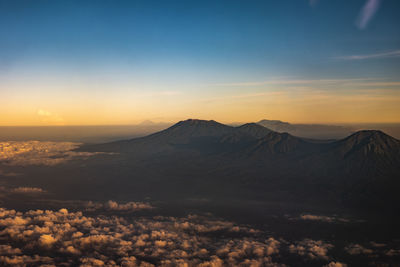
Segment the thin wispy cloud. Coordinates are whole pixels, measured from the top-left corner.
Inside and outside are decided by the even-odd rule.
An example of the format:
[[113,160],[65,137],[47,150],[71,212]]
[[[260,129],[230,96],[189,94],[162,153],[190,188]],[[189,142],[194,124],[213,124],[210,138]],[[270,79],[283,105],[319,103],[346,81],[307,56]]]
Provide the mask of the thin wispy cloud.
[[352,55],[346,56],[336,57],[336,59],[347,60],[359,60],[372,59],[387,58],[391,58],[400,57],[400,50],[396,50],[392,51],[384,52],[372,54],[356,55]]
[[39,109],[37,112],[37,114],[42,122],[45,123],[52,123],[58,125],[63,125],[64,123],[64,119],[60,116],[57,114],[43,109]]
[[378,10],[382,1],[380,0],[368,0],[362,9],[356,22],[357,27],[362,30],[366,28],[371,20],[374,16]]
[[399,82],[393,81],[395,82],[374,82],[362,83],[358,83],[357,85],[361,86],[365,86],[382,87],[398,87],[400,86],[400,82]]
[[370,78],[355,78],[353,79],[281,79],[277,80],[257,81],[240,82],[226,83],[221,83],[209,84],[209,86],[228,87],[237,87],[246,86],[251,87],[255,86],[274,85],[297,85],[328,84],[335,84],[342,83],[357,82],[361,82],[371,80]]

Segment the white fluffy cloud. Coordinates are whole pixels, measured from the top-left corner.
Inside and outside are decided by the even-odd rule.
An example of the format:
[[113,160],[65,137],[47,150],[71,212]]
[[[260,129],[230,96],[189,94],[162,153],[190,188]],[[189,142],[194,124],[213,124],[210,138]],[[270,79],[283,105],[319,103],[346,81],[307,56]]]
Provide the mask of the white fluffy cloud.
[[37,112],[37,114],[41,121],[42,122],[47,124],[48,123],[58,125],[62,125],[64,124],[64,120],[61,116],[56,113],[53,113],[47,110],[41,109],[40,108]]
[[347,264],[339,262],[332,262],[334,261],[330,262],[329,264],[323,266],[326,267],[347,267]]
[[330,258],[328,255],[328,251],[333,248],[333,245],[320,240],[316,241],[317,240],[305,239],[303,240],[296,243],[298,244],[293,244],[289,246],[290,253],[294,253],[302,256],[306,256],[310,258],[311,259],[318,259],[329,260]]
[[[0,208],[0,262],[9,266],[37,265],[96,266],[284,266],[287,256],[298,258],[300,265],[314,262],[329,267],[343,267],[347,265],[332,256],[333,244],[320,240],[305,239],[293,242],[271,236],[265,232],[246,226],[208,216],[191,215],[184,217],[147,216],[133,217],[129,212],[145,209],[154,209],[150,204],[138,202],[119,203],[114,201],[103,203],[91,202],[85,205],[82,201],[83,208],[91,210],[87,214],[100,213],[104,214],[93,216],[85,215],[81,212],[71,212],[64,208],[57,211],[45,210],[31,210],[24,212],[8,209]],[[363,245],[357,244],[348,244],[343,250],[352,255],[362,255],[371,256],[377,253],[372,248],[382,250],[383,255],[390,257],[399,256],[399,251],[384,244],[368,243]]]
[[66,142],[31,141],[9,141],[7,142],[0,142],[0,163],[2,162],[9,165],[18,165],[22,166],[33,165],[56,165],[75,158],[85,158],[101,153],[97,152],[93,153],[89,152],[81,152],[71,151],[82,145],[78,143]]
[[[6,241],[8,245],[0,246],[1,255],[0,260],[7,265],[30,264],[37,265],[41,264],[95,266],[151,266],[155,265],[168,266],[219,266],[232,265],[255,266],[282,266],[272,260],[274,255],[278,255],[282,242],[271,237],[265,238],[259,236],[259,231],[243,226],[238,226],[231,222],[212,219],[200,216],[190,216],[182,218],[168,217],[141,218],[130,221],[123,218],[112,216],[87,217],[80,212],[69,212],[65,208],[58,211],[40,210],[33,210],[25,212],[18,212],[14,210],[0,209],[0,239]],[[120,207],[120,204],[113,204],[109,207]],[[58,255],[53,257],[47,255]]]

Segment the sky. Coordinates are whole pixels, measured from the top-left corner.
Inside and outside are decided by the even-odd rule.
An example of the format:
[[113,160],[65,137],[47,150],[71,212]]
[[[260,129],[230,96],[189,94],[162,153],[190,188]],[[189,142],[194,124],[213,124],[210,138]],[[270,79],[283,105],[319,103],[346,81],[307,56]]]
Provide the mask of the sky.
[[29,125],[106,125],[135,124],[147,119],[157,122],[172,122],[188,118],[213,119],[224,123],[257,121],[263,119],[276,119],[297,123],[331,123],[400,122],[400,0],[336,0],[216,1],[179,1],[43,0],[0,0],[0,126]]

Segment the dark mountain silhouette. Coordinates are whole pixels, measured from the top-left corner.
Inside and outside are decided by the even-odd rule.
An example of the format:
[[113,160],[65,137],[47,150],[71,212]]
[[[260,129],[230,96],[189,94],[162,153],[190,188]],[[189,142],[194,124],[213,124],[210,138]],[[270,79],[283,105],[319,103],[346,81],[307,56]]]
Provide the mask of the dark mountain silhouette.
[[184,121],[181,121],[165,130],[151,135],[147,137],[148,139],[167,142],[171,144],[178,144],[187,143],[194,139],[199,138],[208,137],[217,137],[234,132],[234,128],[217,122],[212,120],[209,121],[193,119],[189,119]]
[[228,126],[212,120],[209,121],[192,119],[183,120],[166,129],[144,137],[121,141],[96,145],[85,146],[80,149],[88,149],[92,151],[125,152],[134,152],[146,148],[151,149],[152,147],[178,149],[183,147],[178,145],[186,145],[185,148],[198,143],[214,145],[229,143],[234,148],[235,144],[244,143],[248,145],[247,150],[256,153],[287,153],[296,151],[314,153],[314,156],[328,156],[340,160],[356,160],[361,161],[374,159],[375,161],[380,159],[394,163],[398,161],[399,153],[400,141],[380,131],[372,130],[365,130],[357,132],[341,140],[326,142],[316,142],[310,139],[305,139],[294,136],[288,133],[281,133],[273,131],[256,123],[249,123],[236,127]]
[[354,132],[350,128],[342,126],[327,125],[317,124],[291,124],[287,122],[283,122],[279,120],[267,120],[265,119],[258,122],[258,124],[277,132],[287,132],[293,135],[306,138],[325,139],[338,139],[343,138],[349,135]]
[[231,133],[222,136],[218,141],[219,144],[226,144],[225,149],[231,150],[239,148],[238,146],[244,147],[248,146],[257,139],[261,138],[271,133],[271,130],[264,127],[255,123],[249,123],[236,127],[232,129]]
[[236,128],[241,132],[246,133],[255,138],[261,138],[272,132],[271,130],[258,124],[254,123],[247,123]]
[[300,149],[306,149],[313,147],[313,145],[307,142],[300,138],[291,135],[287,133],[279,133],[270,131],[270,133],[259,139],[257,141],[250,149],[253,153],[270,153],[274,154],[279,153],[287,153],[294,152]]
[[[228,126],[212,120],[208,121],[204,120],[189,119],[184,121],[181,121],[166,129],[148,136],[134,139],[98,145],[88,146],[84,148],[92,151],[119,152],[130,152],[135,153],[137,152],[149,154],[170,151],[180,148],[201,148],[203,150],[209,147],[213,150],[216,148],[222,150],[226,149],[231,151],[236,149],[243,148],[243,145],[247,145],[250,150],[263,150],[271,152],[288,152],[294,150],[292,146],[297,146],[298,143],[306,143],[301,139],[290,135],[286,133],[281,134],[270,130],[256,123],[249,123],[236,127]],[[242,152],[238,150],[235,152]],[[227,144],[231,147],[226,146]]]
[[129,152],[137,154],[143,153],[144,154],[150,154],[164,152],[173,150],[178,145],[185,145],[202,141],[208,140],[209,142],[214,139],[234,132],[235,128],[210,120],[211,121],[193,119],[189,119],[177,123],[166,129],[144,137],[110,143],[108,143],[97,145],[85,146],[84,149],[91,151],[116,152],[121,153]]
[[[383,206],[389,201],[400,201],[397,191],[400,187],[400,141],[380,131],[371,130],[359,131],[341,140],[328,142],[316,142],[289,134],[276,132],[254,123],[245,124],[237,127],[228,126],[214,121],[195,120],[191,119],[176,124],[162,131],[140,138],[97,145],[81,146],[80,151],[101,151],[117,153],[120,161],[142,178],[140,183],[150,188],[152,183],[162,184],[166,187],[172,187],[177,194],[200,192],[219,195],[230,194],[243,194],[250,197],[262,198],[281,197],[308,199],[315,201],[329,201],[337,203],[353,203],[370,206],[371,202]],[[113,167],[119,169],[120,165]]]
[[397,172],[400,167],[400,141],[378,130],[365,130],[354,133],[348,137],[330,144],[325,151],[320,153],[320,157],[326,162],[332,164],[331,169],[340,169],[348,174],[361,175],[361,174],[365,177],[378,177],[383,173]]
[[364,130],[355,133],[348,137],[335,143],[335,149],[343,158],[356,157],[360,158],[377,157],[385,158],[389,160],[394,159],[399,156],[400,148],[400,141],[380,131],[374,130]]

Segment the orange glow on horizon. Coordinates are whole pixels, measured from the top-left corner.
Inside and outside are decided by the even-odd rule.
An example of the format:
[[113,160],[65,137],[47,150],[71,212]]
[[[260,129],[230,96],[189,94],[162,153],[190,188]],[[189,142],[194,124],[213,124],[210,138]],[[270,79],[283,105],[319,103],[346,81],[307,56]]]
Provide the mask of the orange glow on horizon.
[[195,86],[189,91],[184,88],[176,88],[176,90],[163,90],[157,87],[149,88],[145,91],[135,90],[109,90],[105,87],[97,90],[95,94],[87,91],[83,92],[78,89],[81,85],[74,85],[74,90],[43,90],[40,95],[35,90],[27,91],[19,88],[0,93],[0,97],[7,100],[0,108],[0,126],[39,126],[62,125],[130,125],[139,123],[145,120],[171,123],[188,118],[211,119],[224,123],[241,122],[252,122],[264,119],[273,119],[297,123],[323,123],[327,124],[352,123],[398,123],[400,111],[400,83],[378,83],[374,81],[335,81],[305,80],[303,81],[286,81],[254,84],[202,85]]

